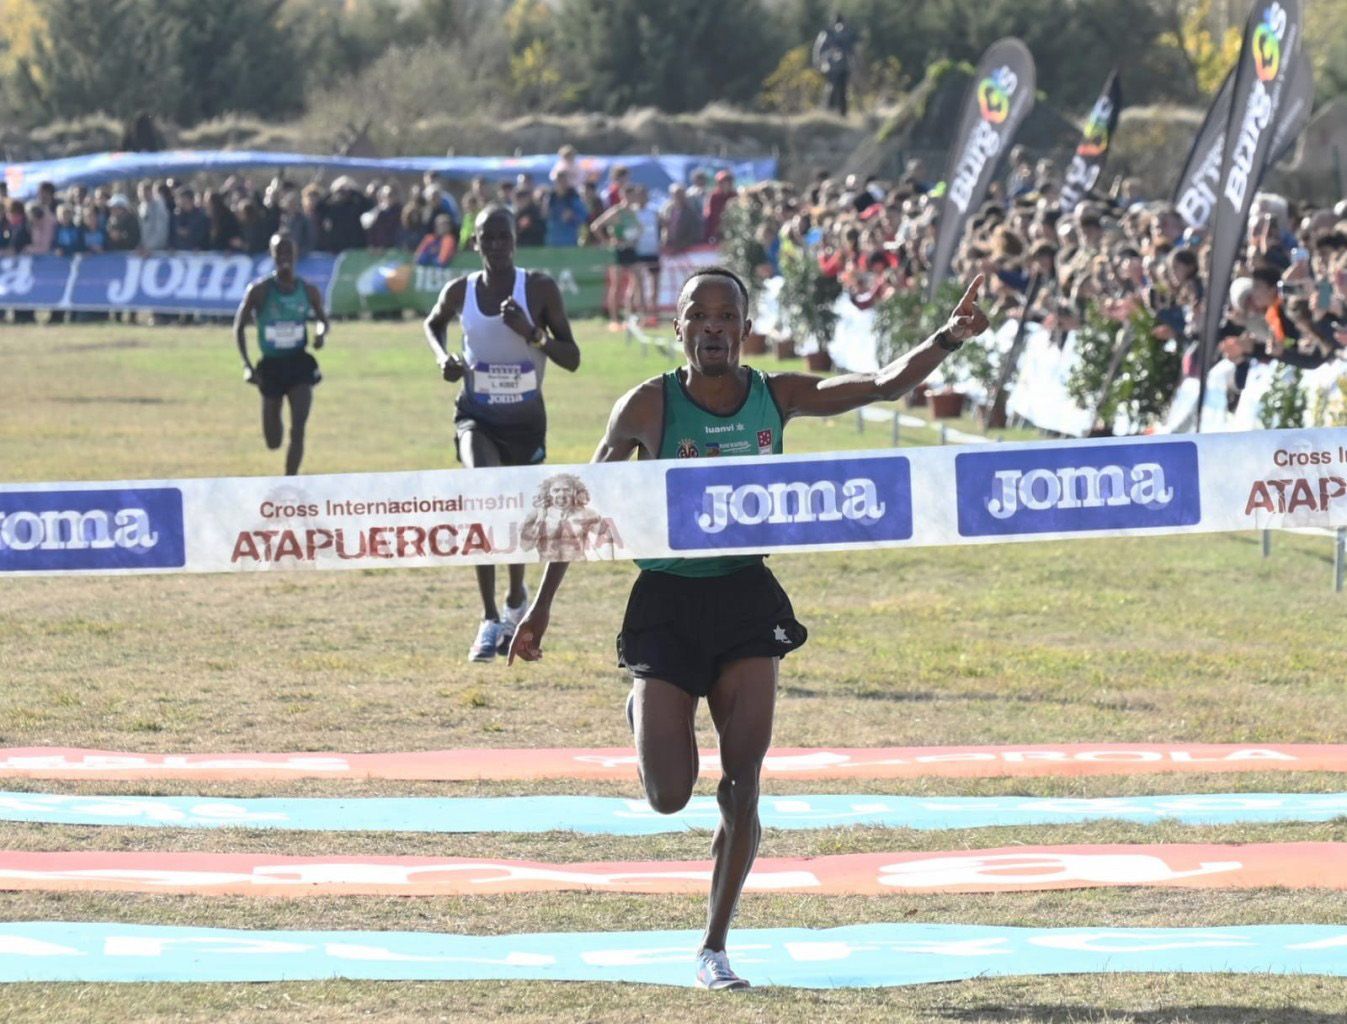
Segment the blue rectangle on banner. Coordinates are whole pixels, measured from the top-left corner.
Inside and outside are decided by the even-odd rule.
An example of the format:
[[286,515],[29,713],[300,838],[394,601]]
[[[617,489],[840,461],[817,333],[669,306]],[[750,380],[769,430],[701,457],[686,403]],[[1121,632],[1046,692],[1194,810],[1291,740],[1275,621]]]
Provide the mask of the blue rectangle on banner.
[[65,257],[50,255],[19,255],[0,257],[0,307],[15,308],[46,308],[59,306],[64,295],[71,271],[72,261]]
[[905,457],[894,457],[801,461],[735,459],[719,461],[714,465],[671,468],[666,474],[666,494],[670,548],[677,550],[717,548],[764,548],[805,544],[835,544],[908,539],[912,534],[912,509],[909,461]]
[[962,453],[956,456],[959,534],[967,537],[1107,530],[1123,530],[1194,525],[1202,519],[1197,448],[1191,440],[1164,443],[1101,445]]
[[179,568],[185,566],[185,548],[182,492],[175,487],[99,490],[0,491],[0,571],[63,571],[129,569]]

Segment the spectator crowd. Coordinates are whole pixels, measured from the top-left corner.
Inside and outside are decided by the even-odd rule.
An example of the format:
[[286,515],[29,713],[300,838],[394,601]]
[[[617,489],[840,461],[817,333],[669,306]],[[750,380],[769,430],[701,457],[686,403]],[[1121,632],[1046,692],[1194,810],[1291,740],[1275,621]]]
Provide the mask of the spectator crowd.
[[[133,195],[106,187],[42,185],[27,203],[0,193],[6,213],[0,228],[0,255],[175,250],[263,254],[273,233],[289,235],[301,254],[362,248],[407,250],[424,266],[449,267],[469,241],[477,214],[489,204],[505,205],[515,214],[519,246],[608,246],[616,252],[607,308],[650,314],[653,308],[641,267],[657,268],[660,254],[723,241],[727,232],[746,233],[746,260],[760,277],[776,275],[791,254],[812,260],[862,308],[925,289],[935,244],[941,189],[918,160],[909,161],[899,181],[819,173],[804,187],[774,180],[738,188],[730,173],[698,170],[653,208],[650,194],[618,163],[605,181],[583,172],[574,149],[566,145],[543,183],[525,174],[494,182],[475,177],[458,193],[432,171],[413,184],[339,176],[327,186],[275,177],[260,187],[241,174],[200,190],[173,180],[140,182]],[[1050,160],[1033,161],[1017,146],[981,208],[971,217],[950,271],[956,281],[985,274],[984,302],[995,316],[1028,317],[1062,336],[1092,316],[1121,325],[1142,310],[1155,339],[1183,353],[1184,373],[1196,373],[1194,351],[1203,316],[1209,247],[1202,230],[1187,225],[1171,203],[1145,197],[1135,181],[1120,180],[1107,196],[1091,196],[1068,212],[1062,210],[1059,173]],[[1219,353],[1236,366],[1234,398],[1255,360],[1312,368],[1347,351],[1347,200],[1321,207],[1263,192],[1257,196],[1229,295],[1210,299],[1224,304]]]
[[[434,171],[409,186],[373,178],[361,187],[349,174],[337,177],[327,186],[274,177],[262,187],[240,173],[201,189],[176,180],[142,181],[132,190],[74,185],[61,192],[50,182],[42,183],[31,201],[13,200],[0,180],[0,196],[6,215],[0,230],[0,252],[31,255],[165,250],[264,253],[273,233],[291,236],[301,255],[316,251],[336,254],[351,249],[401,249],[415,252],[420,263],[448,266],[470,237],[475,216],[488,204],[506,205],[516,216],[520,247],[610,245],[614,239],[594,230],[594,223],[611,207],[650,200],[648,193],[631,183],[628,168],[615,164],[604,188],[597,175],[581,173],[573,147],[565,146],[545,183],[525,173],[493,183],[474,177],[459,195]],[[696,172],[689,186],[676,185],[660,213],[660,241],[666,248],[680,249],[716,239],[719,222],[733,189],[729,173]]]
[[[949,275],[961,284],[981,272],[986,280],[983,301],[994,318],[1025,317],[1052,330],[1059,340],[1090,317],[1118,325],[1140,318],[1159,342],[1182,354],[1183,373],[1197,373],[1196,345],[1203,319],[1210,246],[1203,230],[1189,226],[1170,202],[1146,198],[1135,181],[1119,181],[1111,195],[1091,197],[1066,213],[1061,209],[1060,178],[1051,160],[1030,161],[1017,146],[1003,179],[993,182],[987,201],[971,216]],[[836,179],[822,172],[804,189],[780,182],[761,183],[739,190],[741,231],[751,232],[748,261],[760,277],[779,274],[784,260],[793,254],[816,260],[822,274],[836,279],[857,307],[868,308],[895,295],[925,290],[936,241],[940,190],[915,159],[896,183],[853,175]],[[1264,360],[1310,369],[1347,353],[1347,200],[1323,207],[1260,192],[1253,205],[1246,242],[1237,259],[1229,295],[1211,299],[1224,303],[1218,355],[1235,364],[1232,406],[1253,363]]]

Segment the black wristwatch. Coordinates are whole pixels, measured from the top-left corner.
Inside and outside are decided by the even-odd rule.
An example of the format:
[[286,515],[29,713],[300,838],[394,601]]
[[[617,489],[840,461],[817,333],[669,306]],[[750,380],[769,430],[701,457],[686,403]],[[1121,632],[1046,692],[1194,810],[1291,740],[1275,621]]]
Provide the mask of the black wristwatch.
[[934,335],[934,340],[938,347],[947,352],[954,352],[959,350],[964,344],[964,340],[957,340],[953,338],[947,328],[943,328]]

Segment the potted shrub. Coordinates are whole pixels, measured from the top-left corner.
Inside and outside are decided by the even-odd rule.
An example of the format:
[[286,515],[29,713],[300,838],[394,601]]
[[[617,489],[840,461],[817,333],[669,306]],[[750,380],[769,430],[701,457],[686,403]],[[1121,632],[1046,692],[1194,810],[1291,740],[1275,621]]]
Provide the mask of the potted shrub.
[[956,418],[962,414],[965,397],[964,393],[952,387],[948,387],[929,392],[929,400],[932,418]]
[[833,364],[830,356],[826,349],[817,349],[805,354],[806,365],[809,371],[817,373],[823,373],[831,370]]

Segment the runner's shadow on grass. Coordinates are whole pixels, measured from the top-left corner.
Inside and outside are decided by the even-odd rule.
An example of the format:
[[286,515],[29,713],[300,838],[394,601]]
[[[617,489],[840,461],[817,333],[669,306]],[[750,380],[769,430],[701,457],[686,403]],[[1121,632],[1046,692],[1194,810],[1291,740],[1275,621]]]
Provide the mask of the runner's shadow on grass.
[[944,1021],[972,1021],[983,1022],[1032,1020],[1046,1024],[1080,1024],[1087,1021],[1125,1020],[1132,1024],[1172,1024],[1178,1020],[1188,1024],[1343,1024],[1345,1014],[1319,1012],[1293,1006],[1271,1010],[1266,1008],[1223,1006],[1176,1006],[1142,1010],[1109,1009],[1083,1005],[1000,1004],[994,1007],[947,1009],[938,1019]]

